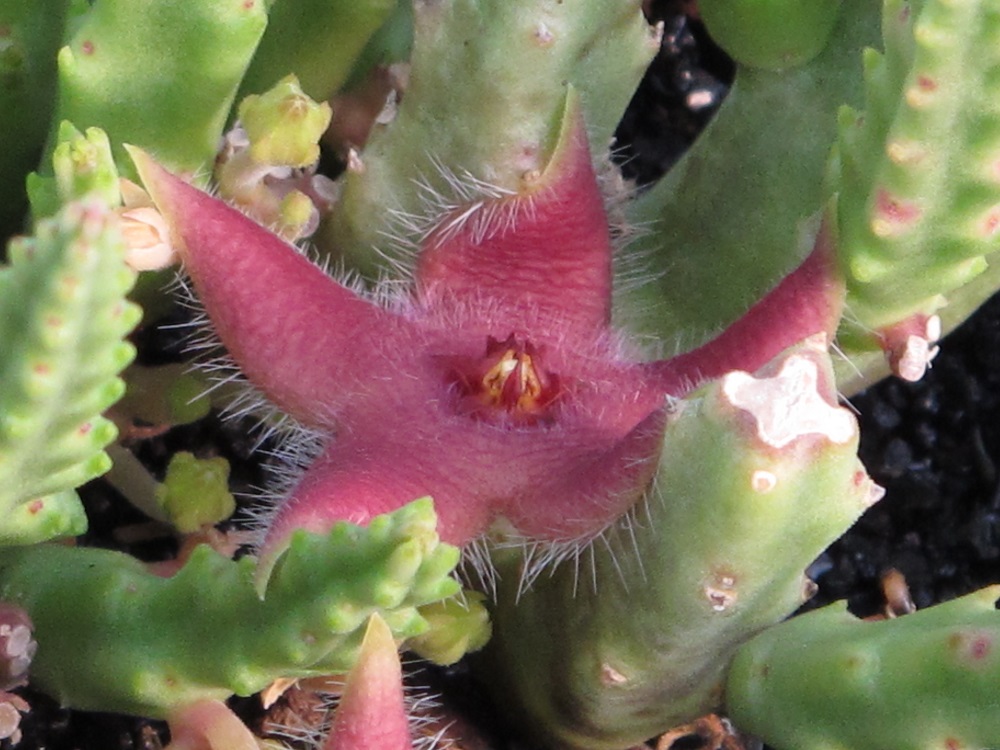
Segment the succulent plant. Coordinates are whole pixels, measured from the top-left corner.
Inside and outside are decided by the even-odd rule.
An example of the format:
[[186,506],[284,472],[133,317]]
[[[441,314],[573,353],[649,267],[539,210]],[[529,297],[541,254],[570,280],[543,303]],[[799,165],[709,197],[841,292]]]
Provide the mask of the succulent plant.
[[[96,0],[0,8],[0,96],[26,104],[0,111],[17,144],[0,164],[0,189],[32,204],[28,236],[10,242],[0,282],[0,469],[6,513],[0,531],[0,600],[35,628],[31,683],[69,706],[167,717],[176,747],[252,747],[255,741],[221,701],[305,677],[348,675],[324,748],[411,747],[398,647],[446,664],[468,657],[513,730],[544,748],[623,750],[714,711],[778,748],[986,747],[1000,742],[991,711],[995,590],[881,623],[859,622],[838,606],[787,619],[815,590],[805,571],[882,493],[857,459],[857,420],[837,399],[888,373],[917,380],[932,360],[937,340],[999,286],[990,264],[1000,196],[996,76],[1000,5],[996,0],[701,1],[706,28],[738,63],[734,87],[706,133],[660,183],[637,195],[607,157],[616,123],[664,32],[643,19],[638,1],[432,0],[312,3],[248,0],[185,4]],[[283,481],[256,515],[258,538],[249,555],[230,559],[237,544],[205,531],[232,513],[225,460],[176,451],[165,476],[154,476],[116,435],[144,423],[161,430],[200,417],[209,404],[258,419],[282,440]],[[106,470],[109,483],[186,542],[177,560],[151,567],[121,552],[43,543],[81,533],[87,521],[75,489]],[[189,303],[203,309],[201,349],[226,351],[195,376],[130,362],[135,292],[149,327],[173,303],[156,287],[179,260]],[[344,158],[340,175],[318,163],[322,149]],[[206,376],[220,381],[198,399],[192,389]],[[912,723],[905,706],[933,706]],[[287,241],[312,236],[308,250]]]

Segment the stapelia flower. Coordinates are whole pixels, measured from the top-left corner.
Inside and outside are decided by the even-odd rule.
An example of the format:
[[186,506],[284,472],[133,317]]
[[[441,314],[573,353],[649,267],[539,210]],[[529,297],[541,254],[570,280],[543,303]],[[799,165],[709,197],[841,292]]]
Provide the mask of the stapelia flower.
[[538,540],[578,540],[592,537],[635,503],[652,478],[666,416],[666,396],[680,396],[693,385],[733,369],[756,369],[783,349],[813,333],[830,330],[839,313],[840,289],[822,246],[733,327],[702,348],[672,360],[643,363],[610,326],[613,246],[579,111],[570,106],[556,150],[542,174],[527,175],[518,194],[484,199],[440,217],[419,251],[410,295],[398,305],[383,306],[329,277],[292,247],[229,207],[172,176],[139,151],[134,157],[150,194],[170,224],[185,267],[219,337],[245,374],[275,405],[304,424],[329,436],[324,448],[273,516],[261,553],[267,567],[294,529],[324,530],[341,518],[358,523],[426,494],[434,497],[442,539],[459,545],[471,541],[503,518],[506,532]]

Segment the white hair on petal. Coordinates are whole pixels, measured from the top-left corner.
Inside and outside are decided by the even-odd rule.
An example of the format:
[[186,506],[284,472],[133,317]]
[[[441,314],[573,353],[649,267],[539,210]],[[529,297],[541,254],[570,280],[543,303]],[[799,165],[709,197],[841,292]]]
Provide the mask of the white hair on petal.
[[[222,403],[220,415],[224,421],[249,421],[254,438],[252,449],[264,456],[265,485],[240,496],[250,502],[248,506],[240,509],[235,519],[258,537],[252,542],[258,547],[269,522],[279,505],[323,447],[327,435],[301,423],[271,403],[260,390],[250,383],[217,336],[209,316],[195,294],[189,279],[179,272],[168,288],[191,315],[188,321],[162,327],[177,329],[189,329],[184,341],[184,352],[190,356],[189,370],[206,376],[210,384],[196,398],[215,395],[214,402]],[[305,256],[307,251],[297,248]]]
[[470,588],[481,591],[491,599],[496,601],[499,575],[492,558],[490,543],[485,536],[479,536],[462,547],[462,556],[458,571],[460,579]]
[[[268,723],[265,738],[281,741],[286,741],[310,748],[317,748],[323,745],[332,729],[334,713],[339,702],[345,678],[336,679],[327,680],[331,690],[314,690],[318,700],[307,702],[311,709],[307,717],[295,712],[286,712],[285,719],[295,722],[286,724]],[[446,736],[452,723],[442,724],[435,714],[442,708],[440,697],[425,686],[411,684],[408,680],[404,685],[404,705],[414,750],[446,750],[455,746],[454,741]],[[406,675],[412,678],[421,670],[410,667],[406,671]]]
[[432,237],[437,244],[448,241],[457,234],[468,231],[476,245],[496,235],[514,230],[520,217],[535,211],[530,195],[524,200],[509,200],[518,196],[515,191],[499,186],[466,170],[454,171],[436,156],[427,154],[433,175],[420,174],[411,181],[419,203],[416,211],[396,206],[386,208],[389,219],[386,227],[378,232],[385,246],[372,248],[381,258],[384,264],[399,278],[412,279],[419,252]]
[[[634,582],[636,573],[642,582],[647,576],[640,549],[639,534],[654,529],[653,515],[650,508],[654,496],[659,497],[655,473],[649,487],[626,511],[609,520],[605,526],[591,533],[574,538],[554,539],[529,538],[509,529],[491,538],[487,536],[478,539],[464,550],[464,576],[471,570],[480,582],[479,588],[496,600],[499,575],[493,563],[493,553],[516,549],[520,554],[519,575],[515,596],[516,602],[543,576],[553,577],[562,566],[572,566],[574,597],[584,588],[597,595],[600,584],[598,555],[606,556],[620,584],[626,588]],[[629,550],[623,559],[635,564],[634,570],[624,570],[618,553],[622,550]],[[653,461],[656,457],[636,457],[630,466]],[[468,583],[473,586],[476,580],[470,579]]]

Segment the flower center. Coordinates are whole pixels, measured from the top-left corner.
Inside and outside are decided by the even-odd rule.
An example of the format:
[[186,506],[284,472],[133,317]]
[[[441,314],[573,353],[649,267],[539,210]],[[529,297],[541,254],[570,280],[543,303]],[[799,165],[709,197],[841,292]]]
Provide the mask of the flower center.
[[545,368],[542,354],[530,341],[522,340],[511,334],[504,342],[489,336],[484,357],[458,376],[457,383],[463,396],[463,403],[474,416],[487,419],[500,417],[518,424],[533,424],[551,419],[551,405],[560,395],[560,377]]

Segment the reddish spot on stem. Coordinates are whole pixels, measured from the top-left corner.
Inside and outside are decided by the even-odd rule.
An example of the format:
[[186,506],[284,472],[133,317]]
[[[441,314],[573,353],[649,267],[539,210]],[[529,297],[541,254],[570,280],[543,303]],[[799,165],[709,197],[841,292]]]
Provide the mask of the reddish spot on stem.
[[944,744],[945,750],[961,750],[962,746],[961,742],[955,738],[950,737],[945,740]]
[[81,50],[83,54],[88,56],[93,54],[95,49],[93,42],[89,40],[85,40],[81,45]]
[[985,636],[981,636],[974,639],[970,645],[969,652],[973,659],[980,660],[986,657],[990,652],[992,644],[991,639]]
[[81,435],[87,435],[91,431],[93,426],[91,422],[87,422],[79,427],[78,432]]
[[860,487],[865,484],[868,480],[868,475],[863,470],[859,470],[854,473],[853,478],[853,483],[855,487]]
[[982,227],[984,235],[990,236],[996,233],[997,229],[1000,228],[1000,207],[996,207],[988,212],[982,223]]
[[974,662],[980,662],[986,659],[992,651],[993,641],[992,636],[986,633],[965,631],[956,633],[950,637],[949,642],[951,647],[956,650],[959,656],[965,656]]
[[28,512],[33,515],[38,513],[42,511],[44,507],[44,501],[40,499],[35,499],[29,503],[28,508]]
[[255,5],[255,4],[254,0],[246,0],[243,4],[244,9],[249,10],[247,11],[252,10]]
[[931,78],[927,76],[922,75],[917,77],[917,81],[916,82],[919,89],[926,92],[935,91],[937,87],[937,83]]
[[44,363],[38,363],[33,368],[33,372],[37,375],[43,376],[48,375],[51,371],[51,367]]
[[893,197],[885,188],[877,190],[875,206],[878,218],[893,223],[910,223],[920,217],[920,210],[916,205],[902,201]]

